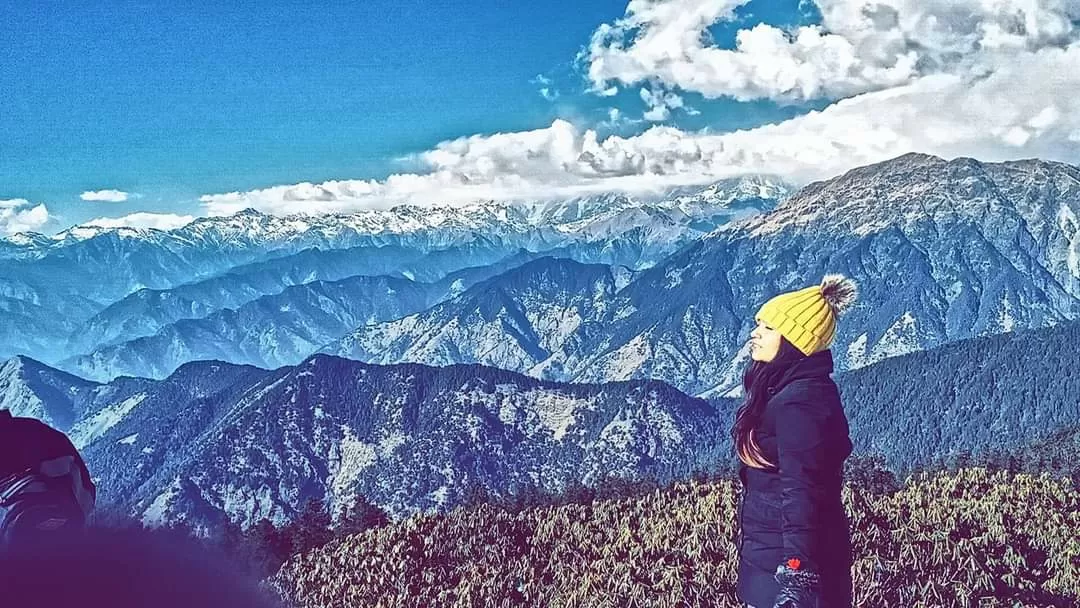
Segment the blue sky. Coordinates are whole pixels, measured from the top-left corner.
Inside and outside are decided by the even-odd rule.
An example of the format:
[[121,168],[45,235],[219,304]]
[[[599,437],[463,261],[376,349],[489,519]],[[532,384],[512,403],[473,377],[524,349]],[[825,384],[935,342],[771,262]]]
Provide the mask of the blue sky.
[[[565,0],[538,3],[478,1],[450,3],[407,0],[344,2],[315,10],[306,3],[260,2],[226,8],[214,3],[137,2],[42,2],[18,0],[0,7],[6,60],[0,66],[0,87],[6,92],[0,107],[0,199],[21,198],[43,202],[70,222],[139,210],[195,212],[197,195],[306,181],[378,177],[405,167],[394,159],[458,136],[545,127],[559,116],[584,124],[603,122],[608,107],[641,108],[642,100],[632,93],[611,100],[584,93],[587,83],[573,61],[597,25],[623,15],[626,1]],[[793,108],[767,103],[720,103],[705,115],[675,114],[670,122],[717,129],[747,126],[793,113]],[[81,192],[104,189],[138,193],[141,197],[107,208],[78,199]],[[778,21],[790,21],[793,2],[757,2],[754,10],[775,13]],[[549,79],[558,99],[543,98],[538,76]],[[627,133],[645,128],[641,123],[620,130]]]
[[[604,96],[586,74],[599,55],[585,53],[596,30],[629,14],[626,0],[559,0],[535,3],[476,0],[460,3],[368,0],[311,9],[307,3],[260,2],[224,8],[215,3],[135,2],[44,2],[17,0],[0,5],[0,49],[0,200],[47,206],[50,219],[37,230],[50,233],[85,220],[144,212],[200,215],[207,211],[203,195],[327,180],[384,180],[390,173],[424,174],[440,168],[420,155],[454,139],[547,129],[560,119],[574,128],[575,138],[592,129],[601,142],[611,134],[630,139],[657,125],[672,127],[676,138],[720,133],[790,120],[843,99],[911,83],[918,74],[819,77],[799,95],[755,72],[750,88],[730,84],[744,79],[714,74],[710,83],[667,74],[646,56],[634,70],[658,70],[641,78],[618,71],[608,73],[619,91]],[[787,31],[821,22],[822,16],[813,2],[759,0],[727,3],[733,11],[709,25],[707,49],[733,49],[736,33],[763,22]],[[645,120],[644,87],[674,97],[664,119]],[[80,199],[81,192],[115,190],[130,193],[124,203]],[[793,54],[811,68],[828,69],[789,39],[778,60]],[[473,152],[464,152],[445,170],[465,173]],[[627,35],[622,43],[607,41],[602,52],[613,55],[633,40]],[[683,27],[670,15],[655,17],[655,27]],[[1058,40],[1054,49],[1068,48],[1071,38]],[[832,37],[847,45],[856,34]],[[697,0],[669,0],[691,8]],[[515,167],[500,151],[496,161]]]

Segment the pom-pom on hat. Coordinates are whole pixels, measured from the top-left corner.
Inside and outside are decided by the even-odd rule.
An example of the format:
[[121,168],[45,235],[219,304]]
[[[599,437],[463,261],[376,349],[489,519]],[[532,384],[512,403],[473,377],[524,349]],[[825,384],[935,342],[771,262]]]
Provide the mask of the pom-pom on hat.
[[821,284],[778,295],[764,304],[755,315],[755,319],[761,321],[780,332],[784,337],[806,355],[827,349],[831,343],[836,331],[836,319],[853,305],[857,298],[858,292],[856,284],[850,279],[838,274],[827,274],[822,280]]

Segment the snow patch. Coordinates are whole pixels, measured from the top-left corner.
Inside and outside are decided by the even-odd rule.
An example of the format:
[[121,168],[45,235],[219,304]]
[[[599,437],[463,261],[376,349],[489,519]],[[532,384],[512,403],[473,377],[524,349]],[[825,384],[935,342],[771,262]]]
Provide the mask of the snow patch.
[[379,455],[384,458],[391,456],[396,448],[404,445],[408,437],[400,431],[394,431],[386,434],[377,445]]
[[1016,325],[1016,320],[1013,314],[1013,310],[1007,294],[1004,294],[1002,298],[1001,307],[999,314],[998,323],[1001,331],[1007,333],[1013,331]]
[[671,289],[676,287],[682,283],[682,274],[688,269],[684,266],[679,266],[675,267],[672,267],[667,270],[665,274],[667,281],[666,287]]
[[139,433],[134,433],[123,438],[117,441],[118,444],[133,445],[136,441]]
[[104,434],[118,423],[146,398],[146,393],[139,393],[128,398],[123,401],[108,406],[99,411],[87,420],[77,423],[71,430],[68,435],[75,447],[81,449]]
[[1068,241],[1068,249],[1066,259],[1066,263],[1071,276],[1076,278],[1080,278],[1080,222],[1071,208],[1066,204],[1062,204],[1059,211],[1058,218],[1058,225],[1064,236]]
[[849,369],[853,369],[865,365],[868,334],[864,333],[850,343],[847,349],[847,361]]
[[722,374],[720,382],[696,396],[707,399],[716,397],[729,398],[741,398],[743,394],[743,375],[750,358],[750,346],[748,341],[742,344]]
[[330,461],[330,486],[335,496],[342,496],[351,492],[356,482],[364,470],[376,463],[378,455],[376,445],[359,440],[348,425],[341,425],[342,437],[337,449],[337,461]]
[[273,492],[270,488],[265,485],[252,486],[244,485],[235,485],[227,484],[214,484],[213,490],[220,498],[221,509],[235,521],[245,528],[253,524],[259,519],[266,517],[271,519],[277,507]]
[[446,504],[448,498],[449,486],[444,485],[429,494],[430,499],[441,506]]
[[623,448],[630,446],[633,442],[632,424],[624,412],[619,412],[602,430],[599,435],[598,442],[607,444],[614,447]]
[[557,350],[566,340],[572,334],[579,328],[583,320],[579,311],[574,307],[561,308],[553,307],[542,312],[538,319],[530,319],[532,325],[539,335],[543,346],[550,351]]
[[173,482],[155,498],[143,513],[141,520],[144,526],[151,527],[158,527],[168,523],[167,516],[169,508],[180,491],[179,482],[179,478],[174,478]]
[[614,314],[612,318],[613,321],[617,321],[628,317],[637,311],[636,307],[631,304],[627,304],[620,307]]
[[919,350],[919,342],[916,330],[916,320],[910,311],[906,311],[903,315],[886,330],[883,336],[874,346],[869,364],[886,358],[904,355]]
[[[501,423],[510,425],[531,423],[535,427],[546,429],[555,441],[562,441],[568,431],[576,421],[576,413],[579,408],[587,407],[592,400],[585,402],[581,399],[553,390],[533,389],[523,391],[515,384],[498,384],[495,388],[498,401],[498,415]],[[526,414],[522,422],[522,413]]]
[[669,412],[665,410],[657,408],[651,408],[649,415],[649,424],[654,428],[664,444],[673,447],[677,447],[684,441],[684,437],[675,420]]
[[620,381],[627,380],[633,377],[634,372],[641,368],[651,355],[651,347],[644,334],[639,334],[625,344],[616,349],[605,358],[604,367],[606,372],[604,376],[606,381]]
[[579,399],[553,391],[530,391],[522,397],[534,405],[537,416],[541,425],[552,432],[553,438],[557,441],[561,441],[570,427],[575,421],[575,414],[580,403]]

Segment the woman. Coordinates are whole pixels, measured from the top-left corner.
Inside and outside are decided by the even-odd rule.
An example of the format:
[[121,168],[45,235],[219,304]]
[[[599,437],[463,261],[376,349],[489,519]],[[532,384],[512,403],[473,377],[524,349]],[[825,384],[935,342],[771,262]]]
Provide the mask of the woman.
[[851,550],[848,523],[841,499],[843,462],[852,450],[836,384],[830,378],[834,362],[828,348],[836,331],[836,318],[856,300],[856,284],[841,275],[826,275],[821,284],[774,297],[759,309],[750,342],[752,362],[744,377],[745,402],[739,409],[731,433],[739,460],[744,493],[739,515],[740,524],[738,598],[752,608],[847,608],[851,606]]

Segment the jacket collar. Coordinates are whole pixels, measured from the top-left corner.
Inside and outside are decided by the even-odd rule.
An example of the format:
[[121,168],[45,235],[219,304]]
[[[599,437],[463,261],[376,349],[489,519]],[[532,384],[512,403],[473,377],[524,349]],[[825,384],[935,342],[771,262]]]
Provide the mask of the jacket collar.
[[778,392],[786,385],[796,380],[817,377],[828,377],[834,370],[834,363],[831,351],[827,349],[798,360],[794,362],[788,367],[771,388],[773,392]]

